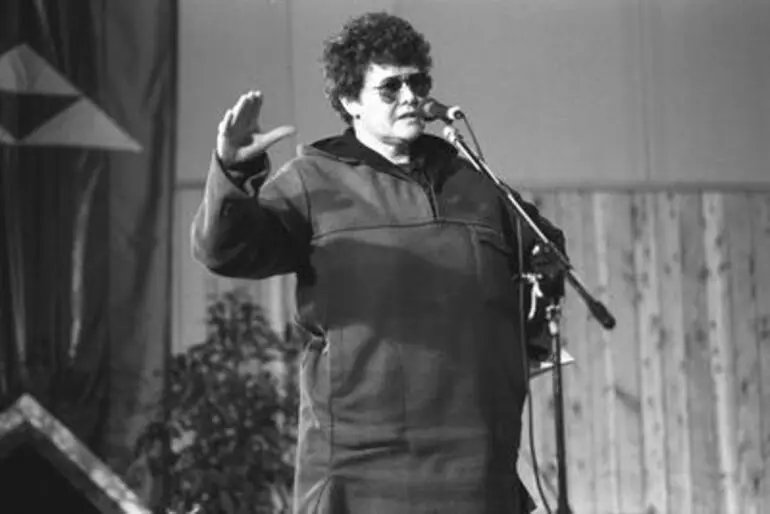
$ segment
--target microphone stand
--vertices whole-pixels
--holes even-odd
[[[510,188],[497,178],[480,156],[469,147],[456,128],[452,125],[453,119],[446,117],[440,117],[446,125],[443,136],[460,151],[474,166],[478,171],[486,175],[500,190],[519,216],[534,232],[546,251],[550,251],[556,258],[567,283],[571,285],[583,301],[594,318],[607,330],[614,328],[616,321],[605,305],[593,296],[575,273],[571,264],[566,257],[542,231],[525,210]],[[572,514],[568,498],[564,417],[563,381],[561,357],[561,341],[559,327],[561,311],[559,300],[552,299],[546,309],[546,317],[552,342],[553,382],[553,393],[555,405],[555,415],[554,415],[558,480],[558,499],[557,514]]]

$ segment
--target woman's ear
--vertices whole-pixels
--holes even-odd
[[[360,102],[354,99],[346,97],[340,97],[340,102],[348,114],[354,119],[360,118],[361,106]]]

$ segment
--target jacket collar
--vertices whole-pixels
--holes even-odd
[[[396,175],[401,177],[410,175],[405,167],[398,166],[362,143],[356,138],[352,128],[348,128],[342,134],[317,141],[311,145],[302,148],[301,153],[307,155],[323,155],[353,166],[363,164],[376,170]],[[457,156],[457,152],[450,144],[435,136],[427,134],[423,134],[413,142],[410,150],[412,154],[409,167],[410,171],[422,171],[428,176],[435,180],[439,176],[439,172],[449,168],[448,164]]]

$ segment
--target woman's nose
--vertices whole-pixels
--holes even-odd
[[[403,82],[401,88],[399,91],[399,96],[402,102],[408,103],[410,104],[415,102],[418,100],[418,96],[414,93],[410,86],[405,82]]]

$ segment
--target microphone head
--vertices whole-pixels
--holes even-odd
[[[464,113],[459,106],[452,106],[447,109],[447,113],[446,115],[449,119],[456,120],[464,119],[465,117]]]
[[[420,112],[423,118],[427,121],[432,121],[438,119],[450,122],[464,118],[464,114],[459,106],[447,106],[432,98],[427,98],[420,106]]]

